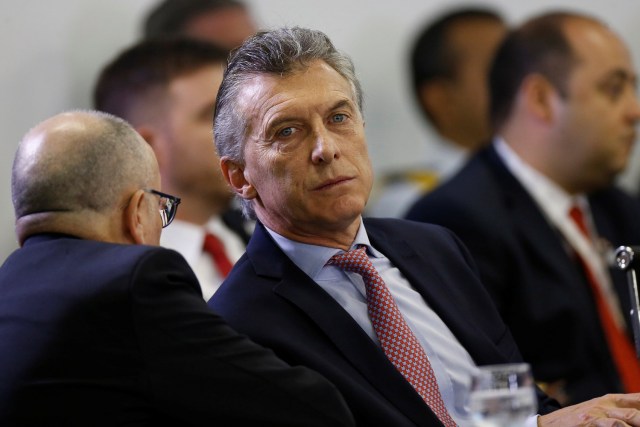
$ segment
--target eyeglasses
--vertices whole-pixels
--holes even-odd
[[[144,191],[149,193],[154,194],[160,197],[160,215],[162,219],[162,227],[164,228],[168,226],[173,220],[177,212],[177,208],[181,201],[180,197],[176,197],[156,190],[150,189],[145,189]]]

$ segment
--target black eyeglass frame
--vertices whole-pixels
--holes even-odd
[[[144,189],[144,191],[158,196],[162,199],[167,199],[160,211],[162,222],[162,228],[166,228],[174,219],[176,215],[178,206],[182,200],[180,198],[175,196],[152,189]]]

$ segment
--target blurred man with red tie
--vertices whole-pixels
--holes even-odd
[[[95,107],[128,120],[152,147],[158,159],[164,189],[180,196],[183,202],[172,229],[162,235],[161,244],[182,254],[195,272],[202,286],[203,297],[208,300],[229,272],[234,262],[242,255],[251,230],[243,220],[238,210],[231,209],[232,194],[220,173],[211,130],[214,105],[228,51],[200,41],[176,38],[144,41],[124,51],[103,69],[95,88],[94,97]]]
[[[407,218],[440,224],[454,231],[471,251],[483,279],[538,381],[546,383],[547,391],[563,403],[577,403],[605,393],[640,391],[640,367],[633,348],[629,319],[630,301],[625,274],[608,266],[607,259],[612,247],[640,244],[640,208],[636,200],[613,187],[614,179],[626,166],[635,137],[635,128],[640,118],[640,106],[636,92],[637,75],[627,48],[619,37],[603,23],[587,16],[557,12],[534,18],[509,34],[497,54],[490,74],[491,116],[496,136],[492,145],[476,154],[458,175],[413,206]]]

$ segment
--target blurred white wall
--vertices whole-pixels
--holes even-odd
[[[412,96],[408,89],[407,49],[417,29],[428,19],[443,9],[464,4],[488,5],[499,10],[513,25],[532,15],[550,9],[566,8],[594,14],[614,28],[628,44],[638,65],[640,58],[640,3],[636,0],[539,0],[535,2],[496,0],[460,2],[448,0],[397,0],[390,3],[365,0],[326,0],[319,2],[292,0],[247,0],[263,28],[298,25],[321,30],[328,34],[338,48],[352,56],[365,92],[366,127],[372,160],[377,173],[414,164],[429,155],[431,131],[415,111]],[[14,221],[10,193],[11,163],[18,141],[29,128],[47,117],[68,109],[91,107],[91,89],[97,73],[104,63],[138,37],[140,20],[155,0],[59,0],[52,2],[37,0],[1,0],[0,5],[0,48],[4,58],[0,70],[0,264],[17,245],[13,230]],[[623,184],[631,188],[640,180],[635,166],[623,178]],[[635,158],[640,159],[640,150],[636,150]]]

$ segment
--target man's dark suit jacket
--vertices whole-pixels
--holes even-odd
[[[277,355],[290,363],[305,365],[323,374],[340,389],[356,419],[356,424],[364,426],[433,426],[441,424],[411,386],[394,367],[381,350],[337,302],[289,259],[272,239],[264,227],[259,222],[245,253],[208,304],[235,328],[260,343],[273,349]],[[479,365],[521,361],[520,354],[507,328],[500,318],[488,294],[479,281],[469,256],[452,233],[439,227],[400,220],[365,219],[366,230],[373,246],[388,257],[443,320]],[[542,413],[553,409],[549,402],[541,401]]]
[[[578,260],[571,256],[567,245],[559,233],[545,218],[540,208],[502,162],[494,148],[490,147],[479,153],[452,179],[417,202],[407,215],[409,219],[440,224],[454,231],[470,251],[480,270],[482,282],[487,286],[517,342],[525,360],[531,363],[537,380],[551,382],[563,380],[572,403],[608,393],[623,391],[611,360],[588,282]],[[588,197],[597,230],[613,247],[640,243],[640,207],[635,200],[618,190],[610,188]],[[611,269],[614,285],[622,304],[622,313],[629,313],[630,303],[626,279],[623,272]]]
[[[111,244],[57,235],[40,235],[29,238],[23,247],[12,254],[0,269],[0,426],[155,426],[218,425],[320,426],[353,425],[346,406],[333,385],[317,374],[301,367],[291,368],[268,351],[238,334],[207,307],[201,296],[198,282],[186,262],[177,252],[157,247]]]

